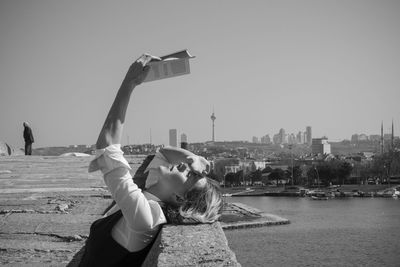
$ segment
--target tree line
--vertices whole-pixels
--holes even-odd
[[[228,186],[251,185],[259,184],[266,185],[281,185],[285,183],[304,186],[333,185],[364,183],[371,179],[381,183],[387,182],[389,178],[400,174],[400,151],[395,152],[391,151],[381,155],[377,155],[370,160],[366,161],[352,161],[336,159],[325,161],[314,162],[310,165],[298,165],[290,166],[286,169],[278,168],[267,166],[263,169],[257,169],[250,165],[248,168],[240,170],[236,172],[229,172],[225,174],[225,166],[239,164],[239,159],[227,159],[223,160],[222,164],[216,164],[213,172],[211,176],[218,181],[223,182]]]

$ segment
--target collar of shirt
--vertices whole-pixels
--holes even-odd
[[[166,206],[164,205],[166,204],[159,199],[159,198],[152,194],[146,191],[143,191],[143,193],[147,200],[151,200],[155,201],[162,207]]]

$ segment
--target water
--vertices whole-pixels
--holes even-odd
[[[286,225],[225,231],[230,247],[234,251],[239,262],[244,266],[374,266],[400,266],[400,199],[384,198],[353,198],[333,199],[326,201],[318,201],[307,198],[260,197],[242,197],[238,198],[228,198],[229,202],[240,202],[267,212],[281,216],[290,220],[292,224]]]

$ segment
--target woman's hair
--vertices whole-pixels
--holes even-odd
[[[202,187],[194,187],[187,192],[185,196],[185,200],[183,204],[179,209],[180,215],[185,218],[189,218],[201,223],[211,223],[216,221],[220,217],[220,213],[222,208],[222,197],[218,183],[216,181],[206,177],[206,185]]]
[[[211,223],[217,221],[220,216],[223,204],[221,191],[217,182],[211,178],[205,177],[207,182],[205,186],[201,187],[194,187],[186,193],[185,198],[182,205],[176,211],[169,209],[166,215],[171,223]]]

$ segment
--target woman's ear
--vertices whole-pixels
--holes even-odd
[[[175,194],[175,199],[177,203],[182,204],[185,202],[185,199],[177,194]]]

